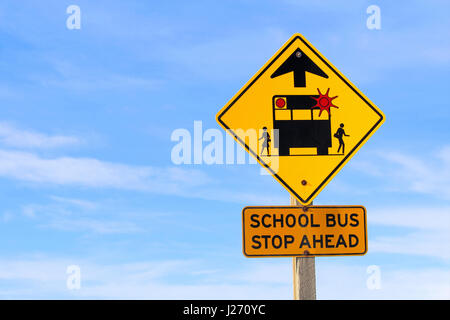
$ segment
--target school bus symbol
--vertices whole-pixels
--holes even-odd
[[[328,155],[328,148],[332,146],[331,123],[331,110],[314,109],[320,96],[318,95],[276,95],[272,97],[273,104],[273,128],[279,133],[274,145],[278,150],[278,156],[290,156],[290,148],[317,148],[317,155]]]

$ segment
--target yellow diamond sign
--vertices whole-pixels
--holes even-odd
[[[384,121],[384,114],[347,79],[320,53],[301,34],[295,34],[245,85],[217,114],[217,121],[229,133],[294,196],[304,205],[309,204],[314,198],[380,126]]]

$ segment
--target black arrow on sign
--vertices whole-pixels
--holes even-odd
[[[328,78],[327,74],[320,69],[309,57],[298,48],[298,49],[292,53],[289,57],[270,77],[273,78],[290,72],[294,72],[294,87],[306,87],[306,72],[309,72],[325,78]]]

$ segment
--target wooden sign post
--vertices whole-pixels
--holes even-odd
[[[315,262],[315,257],[293,257],[293,278],[294,300],[316,300],[316,285]],[[290,199],[290,204],[292,205],[299,206],[300,204],[295,198],[291,196]]]

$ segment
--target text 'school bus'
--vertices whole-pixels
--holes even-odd
[[[275,147],[278,148],[279,156],[290,156],[290,148],[317,148],[317,155],[327,155],[329,146],[331,148],[331,126],[330,121],[331,115],[325,110],[319,115],[319,109],[311,109],[317,102],[312,97],[318,98],[320,96],[314,95],[277,95],[273,97],[273,128],[278,130],[278,139],[275,139]]]

